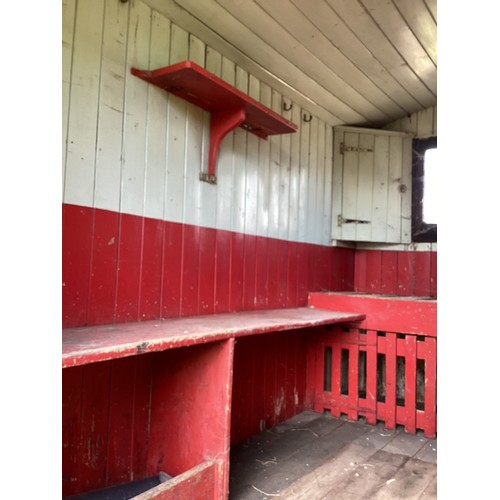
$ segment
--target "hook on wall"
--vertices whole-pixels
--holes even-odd
[[[306,122],[310,122],[312,120],[312,116],[310,113],[308,117],[305,115],[307,114],[303,114],[303,121]]]
[[[289,111],[293,108],[293,104],[291,103],[287,105],[286,102],[283,102],[283,110],[288,111]]]

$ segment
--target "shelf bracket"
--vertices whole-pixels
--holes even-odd
[[[132,74],[211,113],[211,123],[208,165],[208,171],[200,173],[200,180],[216,185],[217,180],[215,172],[217,156],[221,141],[227,134],[239,126],[262,139],[266,139],[270,135],[290,133],[297,132],[298,126],[267,107],[191,61],[183,61],[167,67],[159,68],[155,70],[140,70],[136,68],[131,68]]]
[[[207,182],[211,184],[216,184],[217,181],[215,172],[217,156],[220,145],[223,139],[227,134],[241,125],[244,121],[246,117],[245,109],[231,109],[233,110],[220,111],[211,113],[210,126],[210,142],[208,162],[208,173],[204,172],[200,173],[200,180]]]

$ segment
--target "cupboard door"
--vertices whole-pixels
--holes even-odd
[[[405,133],[350,127],[335,127],[334,131],[332,223],[332,239],[337,240],[388,243],[410,243],[411,236],[411,135]]]

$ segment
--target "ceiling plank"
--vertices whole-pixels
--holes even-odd
[[[364,45],[378,60],[382,64],[421,105],[424,108],[434,105],[436,101],[436,95],[430,91],[410,68],[405,61],[359,2],[351,0],[325,0],[354,33]]]
[[[423,0],[392,0],[419,42],[435,65],[437,65],[437,25],[431,14],[427,9]]]
[[[256,0],[257,4],[279,24],[285,30],[289,33],[291,37],[312,54],[331,71],[340,77],[342,81],[361,95],[372,104],[392,118],[400,116],[405,112],[398,104],[385,93],[354,64],[325,36],[315,26],[299,9],[288,0],[275,0],[271,2],[260,0]],[[298,67],[307,60],[299,56],[298,59],[292,58]],[[216,0],[220,2],[235,4],[234,0]],[[317,3],[314,9],[307,9],[316,11]]]
[[[413,33],[403,17],[394,6],[393,2],[382,2],[379,0],[360,0],[363,5],[378,25],[383,31],[386,36],[397,49],[405,61],[420,79],[435,96],[437,92],[436,65],[429,57],[418,40]]]
[[[331,94],[364,117],[366,122],[374,123],[387,120],[389,116],[350,85],[327,65],[318,58],[315,52],[310,51],[270,16],[263,11],[256,3],[245,0],[215,0],[232,18],[223,18],[222,14],[217,15],[217,30],[225,29],[227,33],[231,28],[230,24],[234,24],[234,29],[232,29],[230,41],[238,46],[242,47],[247,45],[248,32],[239,29],[240,22],[258,38],[262,52],[254,53],[253,57],[259,62],[263,61],[266,51],[265,47],[269,47],[283,58],[292,63],[293,73],[299,70],[308,75]],[[272,6],[282,12],[283,16],[286,16],[287,9],[280,6],[279,0],[273,0],[267,8]],[[286,80],[290,79],[291,74],[283,74]],[[204,3],[204,8],[208,10],[208,3]],[[272,64],[276,65],[280,63],[275,60]]]
[[[206,5],[216,5],[212,2],[208,4],[187,0],[142,0],[148,5],[184,29],[190,32],[234,62],[239,66],[282,93],[310,112],[334,126],[339,124],[350,123],[361,123],[366,119],[334,97],[307,75],[298,71],[291,63],[267,47],[263,47],[261,40],[244,26],[240,24],[239,29],[244,31],[247,36],[245,47],[239,48],[229,41],[234,25],[226,30],[213,27],[218,24],[215,19],[219,14],[223,16],[222,27],[230,16],[225,10],[220,7],[218,12],[208,11]],[[257,63],[258,58],[253,57],[263,52],[264,56],[262,63]],[[285,78],[288,73],[292,74],[290,78]],[[252,48],[252,44],[258,45]]]
[[[316,2],[314,9],[310,8],[310,0],[291,0],[301,11],[332,44],[336,47],[381,89],[389,96],[408,114],[421,109],[421,105],[401,84],[374,56],[356,36],[353,32],[325,1]]]
[[[426,5],[430,12],[433,17],[434,21],[437,22],[437,0],[424,0]]]

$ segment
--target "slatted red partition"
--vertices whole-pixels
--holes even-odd
[[[423,300],[335,294],[310,294],[310,304],[318,307],[336,309],[350,306],[353,311],[365,309],[367,317],[363,323],[348,328],[333,327],[319,339],[311,342],[308,355],[308,381],[310,402],[315,411],[322,412],[327,410],[337,417],[344,413],[351,421],[365,416],[367,423],[374,424],[378,421],[383,421],[387,429],[393,429],[398,425],[403,425],[408,433],[414,433],[420,428],[427,437],[436,437],[436,376],[437,354],[435,322],[436,318],[436,302]]]

